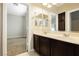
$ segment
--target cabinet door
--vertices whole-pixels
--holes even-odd
[[[52,40],[51,41],[51,55],[54,56],[63,56],[64,54],[64,43],[62,41]]]
[[[58,30],[61,31],[65,31],[65,12],[58,14]]]
[[[65,56],[74,56],[74,44],[65,42],[64,48],[64,52]]]
[[[55,56],[55,51],[54,50],[56,46],[56,41],[53,39],[51,39],[51,52],[50,50],[51,56]]]
[[[79,45],[75,45],[74,50],[74,54],[75,56],[79,56]]]
[[[39,53],[39,36],[37,35],[33,35],[34,43],[34,48],[37,53]]]
[[[51,40],[51,55],[54,56],[52,55],[57,56],[73,56],[74,54],[74,44],[62,41],[55,40]]]
[[[40,54],[43,56],[49,56],[50,54],[50,42],[49,38],[41,37],[40,38]]]

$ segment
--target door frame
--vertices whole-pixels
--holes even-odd
[[[3,19],[2,24],[3,22],[2,27],[3,27],[2,30],[3,30],[2,33],[2,43],[3,47],[2,45],[3,49],[3,56],[7,56],[7,3],[3,3]],[[31,14],[30,10],[31,12],[31,4],[27,4],[28,8],[28,14],[27,12],[28,16],[28,27],[27,34],[27,38],[26,42],[27,40],[26,45],[27,49],[26,50],[30,51],[31,48],[30,43],[31,38],[32,40],[32,34],[31,36],[32,32],[32,24],[31,17],[33,17],[29,14]],[[24,53],[25,53],[25,52],[24,51]],[[22,52],[22,54],[23,54],[23,53]],[[18,55],[19,55],[19,54],[18,53]]]

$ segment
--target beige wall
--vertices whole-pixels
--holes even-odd
[[[57,8],[57,13],[60,13],[65,11],[69,11],[74,9],[79,8],[79,3],[66,3]]]

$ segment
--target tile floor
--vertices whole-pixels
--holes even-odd
[[[39,56],[39,54],[38,54],[34,51],[29,52],[29,54],[26,50],[26,46],[25,48],[26,44],[26,38],[10,38],[12,39],[8,39],[7,43],[8,49],[7,48],[8,54],[8,56]]]
[[[39,54],[34,51],[33,51],[29,52],[30,53],[26,52],[15,56],[39,56]]]
[[[39,56],[39,54],[34,51],[32,51],[28,53],[30,57],[31,56]]]
[[[11,56],[19,54],[26,52],[26,38],[11,38],[10,40],[9,38],[7,42],[9,43],[7,43],[8,49],[7,49],[9,57],[10,56]]]

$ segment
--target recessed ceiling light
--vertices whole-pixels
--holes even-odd
[[[47,5],[47,3],[43,3],[43,5]]]
[[[56,5],[58,3],[52,3],[52,5]]]
[[[49,4],[48,5],[47,7],[50,8],[53,6]]]

